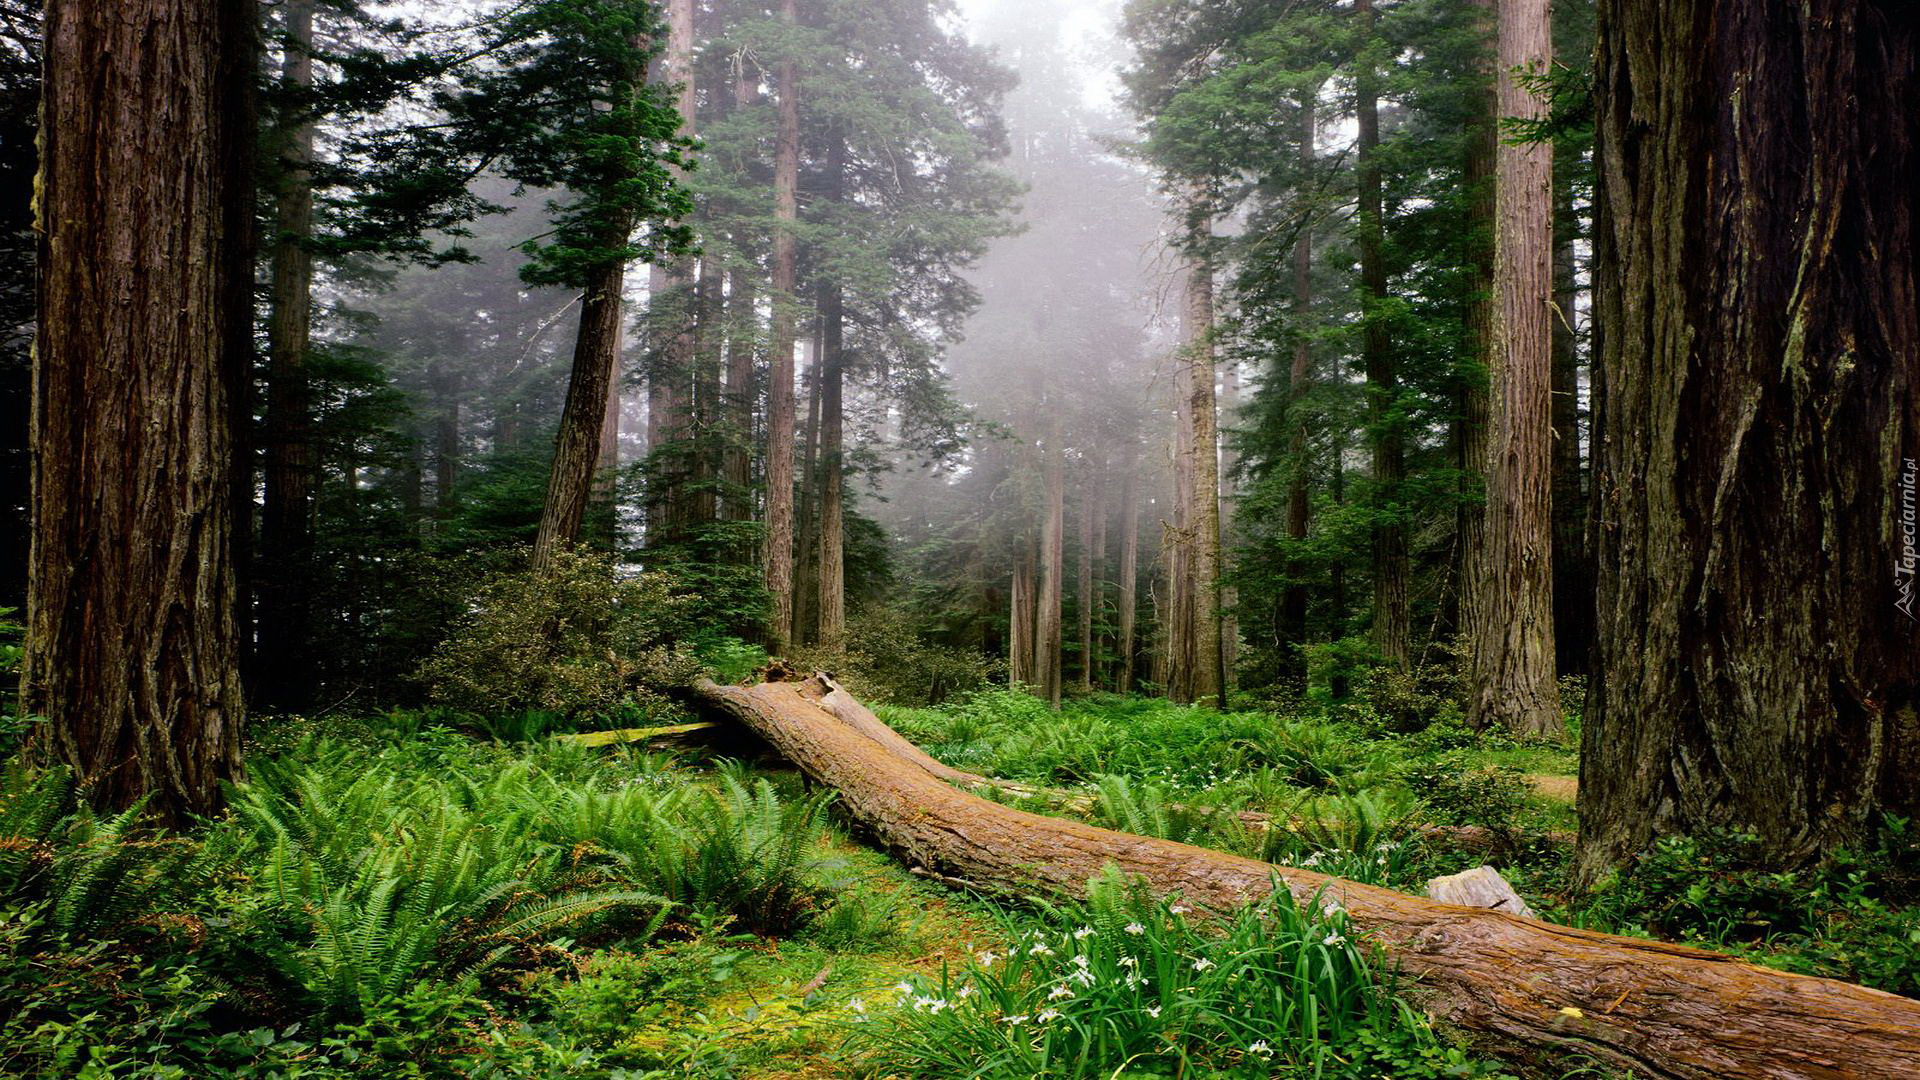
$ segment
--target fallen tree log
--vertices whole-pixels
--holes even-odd
[[[696,699],[744,724],[817,782],[838,790],[843,809],[885,847],[936,876],[988,888],[1076,895],[1109,864],[1191,902],[1225,911],[1266,894],[1278,879],[1301,903],[1338,903],[1418,984],[1438,1016],[1461,1028],[1533,1052],[1586,1054],[1651,1078],[1920,1078],[1920,1001],[1830,980],[1773,971],[1689,947],[1602,934],[1476,908],[1456,906],[1213,851],[1029,813],[958,790],[898,747],[906,741],[875,719],[849,721],[821,703],[838,689],[817,677],[739,687],[703,682],[694,689]]]
[[[1098,805],[1094,798],[1083,793],[1001,779],[962,770],[939,761],[894,730],[828,675],[817,673],[801,681],[804,693],[836,718],[871,739],[896,760],[923,770],[941,781],[975,792],[998,792],[1018,798],[1034,800],[1082,817],[1092,816]],[[1481,826],[1427,825],[1417,828],[1420,837],[1476,854],[1510,853],[1515,846],[1515,836]],[[1228,812],[1245,827],[1258,833],[1280,826],[1303,828],[1307,823],[1299,820],[1277,821],[1274,816],[1260,811],[1242,810]],[[1569,834],[1549,833],[1544,835],[1550,842],[1570,846],[1574,838]],[[792,681],[790,672],[776,669],[781,681]],[[1174,803],[1168,809],[1180,812],[1189,808]]]

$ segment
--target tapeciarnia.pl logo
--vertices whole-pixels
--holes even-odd
[[[1920,522],[1916,513],[1916,480],[1920,478],[1920,470],[1914,458],[1904,458],[1900,478],[1901,501],[1899,518],[1900,552],[1895,567],[1896,607],[1912,619],[1916,619],[1914,607],[1916,563],[1920,561],[1920,552],[1916,552]]]

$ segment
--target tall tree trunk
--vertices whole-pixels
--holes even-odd
[[[1073,622],[1079,633],[1079,689],[1082,694],[1092,694],[1094,655],[1092,648],[1092,610],[1096,602],[1092,588],[1094,584],[1094,521],[1100,517],[1100,483],[1103,479],[1089,462],[1087,469],[1087,486],[1081,490],[1079,509],[1079,564],[1075,569],[1075,599],[1073,603]]]
[[[1040,580],[1036,634],[1036,686],[1042,696],[1056,709],[1061,702],[1062,614],[1064,558],[1064,536],[1065,458],[1056,404],[1048,409],[1052,417],[1044,451],[1045,504],[1040,543]]]
[[[1916,25],[1902,4],[1821,0],[1794,6],[1735,0],[1703,19],[1694,4],[1602,2],[1598,7],[1596,289],[1601,394],[1595,498],[1599,505],[1597,666],[1583,735],[1578,874],[1590,884],[1637,855],[1653,836],[1725,827],[1751,832],[1772,859],[1787,864],[1860,839],[1878,812],[1910,817],[1920,810],[1920,652],[1913,645],[1920,394],[1914,361],[1920,350],[1913,243],[1920,162]]]
[[[21,708],[48,721],[34,736],[38,748],[71,766],[96,805],[120,809],[140,800],[174,823],[215,809],[222,782],[239,774],[242,716],[233,539],[236,418],[232,400],[244,376],[251,263],[248,247],[255,7],[244,1],[129,0],[112,5],[53,0],[45,8],[37,215],[40,270],[31,416],[33,492],[28,614]]]
[[[1132,691],[1135,671],[1139,530],[1139,484],[1135,466],[1136,452],[1129,451],[1122,482],[1120,528],[1121,538],[1116,618],[1117,622],[1117,646],[1119,669],[1115,687],[1117,692],[1126,693]]]
[[[822,352],[820,365],[820,462],[819,625],[820,640],[834,645],[842,644],[845,632],[843,402],[844,380],[844,291],[840,281],[832,280],[821,285]],[[835,132],[826,151],[824,199],[836,203],[842,198],[846,157],[845,139]]]
[[[793,530],[795,405],[794,383],[797,192],[799,141],[798,65],[789,54],[776,63],[778,100],[774,179],[775,204],[766,447],[766,542],[764,582],[771,606],[766,636],[769,653],[782,656],[793,639]],[[780,0],[780,21],[790,29],[797,24],[797,0]]]
[[[752,273],[736,267],[729,272],[728,337],[723,395],[726,420],[726,446],[722,464],[725,518],[740,522],[753,520],[755,506],[752,490],[752,447],[755,427],[754,384],[755,349],[758,343],[757,290]]]
[[[648,345],[648,449],[652,462],[647,525],[649,547],[680,540],[693,517],[690,460],[684,442],[692,431],[694,406],[692,380],[698,345],[695,334],[696,259],[691,255],[665,257],[649,266]],[[677,87],[676,109],[683,122],[679,133],[690,137],[697,133],[693,56],[693,0],[665,0],[667,39],[657,70],[662,81]]]
[[[1310,524],[1310,495],[1309,424],[1305,400],[1311,388],[1311,328],[1313,324],[1313,224],[1307,196],[1315,169],[1316,155],[1318,83],[1301,94],[1299,149],[1301,220],[1292,255],[1294,335],[1289,372],[1287,418],[1289,428],[1286,536],[1297,552],[1305,544]],[[1280,624],[1281,638],[1289,652],[1285,666],[1290,676],[1304,687],[1306,673],[1304,648],[1307,642],[1308,593],[1305,562],[1297,554],[1287,560]]]
[[[313,259],[310,248],[313,224],[312,162],[315,134],[313,122],[303,117],[278,134],[274,234],[271,256],[271,293],[262,506],[262,572],[258,581],[260,611],[256,698],[284,709],[307,705],[313,695],[312,584],[315,578],[312,420],[306,363],[311,331]],[[310,108],[303,96],[313,85],[313,0],[291,0],[285,12],[286,44],[279,81],[297,110]]]
[[[548,567],[557,553],[578,543],[593,485],[620,334],[624,264],[615,262],[592,269],[583,297],[569,383],[543,509],[533,549],[534,568]]]
[[[688,426],[690,460],[687,475],[690,487],[687,493],[688,524],[695,527],[711,524],[717,517],[716,485],[720,466],[717,454],[716,434],[723,415],[719,399],[724,351],[726,306],[718,260],[709,254],[698,258],[698,280],[694,292],[692,370],[688,381],[691,392]]]
[[[1561,674],[1586,674],[1592,645],[1593,615],[1591,562],[1585,539],[1587,506],[1578,419],[1580,362],[1574,329],[1577,283],[1573,240],[1578,226],[1570,185],[1562,178],[1566,168],[1558,161],[1560,151],[1556,149],[1556,201],[1553,267],[1556,314],[1552,317],[1552,429],[1553,599],[1556,657]]]
[[[793,637],[796,642],[811,644],[819,642],[819,561],[817,552],[819,533],[819,498],[820,484],[818,451],[821,407],[822,356],[820,319],[816,321],[809,345],[809,360],[805,382],[808,393],[808,413],[802,437],[803,457],[799,495],[797,556],[799,564],[793,599],[794,617]]]
[[[1194,473],[1193,461],[1194,431],[1191,358],[1183,352],[1174,364],[1175,430],[1171,449],[1173,486],[1171,525],[1166,527],[1166,611],[1156,610],[1156,622],[1161,634],[1164,674],[1161,690],[1175,703],[1192,703],[1195,678],[1193,577],[1192,564],[1194,526],[1192,520]]]
[[[619,318],[615,324],[612,361],[608,367],[608,383],[595,465],[596,477],[592,500],[610,508],[617,498],[617,476],[621,461],[620,451],[621,393],[623,378],[622,362],[624,358],[624,318]]]
[[[1034,684],[1033,645],[1035,601],[1034,571],[1031,541],[1026,535],[1017,537],[1009,595],[1009,628],[1008,643],[1009,683],[1014,686]]]
[[[1329,570],[1329,598],[1333,613],[1333,637],[1346,637],[1349,625],[1349,594],[1347,585],[1345,560],[1336,552]],[[1335,421],[1332,432],[1330,494],[1334,507],[1346,506],[1346,474],[1345,465],[1348,431],[1344,421]],[[1336,700],[1345,698],[1349,688],[1343,669],[1336,667],[1329,679],[1329,693]],[[1343,385],[1345,381],[1344,365],[1336,353],[1333,359],[1331,385]]]
[[[1190,563],[1193,622],[1192,637],[1193,674],[1191,701],[1224,708],[1226,683],[1220,588],[1221,530],[1219,462],[1214,360],[1212,267],[1207,247],[1211,245],[1211,217],[1195,209],[1191,240],[1194,246],[1187,275],[1186,320],[1189,336],[1186,353],[1193,442],[1191,452],[1193,475],[1189,518],[1192,537]]]
[[[1562,732],[1553,643],[1551,461],[1552,150],[1548,143],[1503,141],[1496,150],[1495,300],[1485,529],[1481,565],[1485,605],[1474,648],[1474,691],[1468,718],[1477,729],[1497,725],[1519,735],[1536,736]],[[1528,73],[1545,74],[1551,61],[1550,0],[1502,0],[1499,6],[1497,114],[1537,121],[1546,114],[1545,102],[1518,81]]]
[[[1498,48],[1497,0],[1473,0],[1473,13],[1485,44],[1481,74],[1485,87],[1475,86],[1476,108],[1466,146],[1464,178],[1469,200],[1465,240],[1470,294],[1466,315],[1471,354],[1459,374],[1454,446],[1458,479],[1454,563],[1454,624],[1469,679],[1474,677],[1475,654],[1485,618],[1488,593],[1484,552],[1486,475],[1488,470],[1489,374],[1496,366],[1495,303],[1496,161],[1499,107],[1494,66]]]
[[[1387,288],[1378,123],[1378,35],[1373,0],[1356,0],[1355,10],[1361,20],[1365,36],[1354,80],[1357,118],[1356,171],[1358,190],[1357,231],[1363,299],[1366,308],[1363,338],[1372,459],[1372,543],[1374,590],[1372,637],[1383,658],[1392,667],[1403,669],[1410,664],[1409,569],[1401,490],[1404,477],[1404,421],[1396,415],[1397,376],[1389,327],[1383,309]]]

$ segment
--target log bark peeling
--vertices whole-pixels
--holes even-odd
[[[1533,1053],[1583,1054],[1660,1078],[1920,1078],[1920,1001],[1839,982],[1769,970],[1694,948],[1591,932],[1481,909],[1455,906],[1198,847],[1123,833],[1010,808],[950,786],[973,776],[943,766],[894,732],[825,676],[744,686],[696,685],[696,699],[748,727],[814,780],[837,790],[846,813],[897,856],[935,876],[992,889],[1076,895],[1108,865],[1202,906],[1224,911],[1261,897],[1281,882],[1301,903],[1340,904],[1418,985],[1436,1015],[1463,1030]]]

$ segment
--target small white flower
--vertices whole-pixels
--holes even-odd
[[[1248,1046],[1248,1051],[1264,1058],[1272,1058],[1273,1052],[1268,1043],[1264,1040],[1257,1040]]]
[[[990,968],[998,958],[995,953],[989,951],[985,951],[978,954],[976,958],[981,968],[985,969]]]
[[[1138,966],[1138,958],[1131,956],[1120,956],[1117,961],[1120,966],[1134,968]]]
[[[1316,851],[1308,856],[1301,864],[1303,868],[1309,868],[1317,866],[1321,861],[1321,853]]]
[[[912,995],[915,988],[910,982],[904,980],[894,986],[894,990],[902,996]]]
[[[1084,954],[1073,956],[1072,961],[1078,968],[1088,968],[1090,964],[1090,958]]]
[[[1036,1021],[1043,1024],[1058,1018],[1062,1015],[1058,1009],[1048,1008],[1037,1014]]]
[[[1010,1015],[1002,1018],[1004,1022],[1008,1023],[1010,1026],[1017,1027],[1030,1019],[1029,1015]]]
[[[976,993],[976,987],[970,983],[961,987],[956,994],[956,998],[962,1000],[968,999]]]
[[[1158,1005],[1152,1005],[1144,1007],[1144,1010],[1149,1017],[1157,1019],[1161,1015],[1162,1007]]]
[[[912,1006],[916,1011],[927,1010],[935,1014],[946,1008],[950,1008],[949,1004],[943,999],[923,995],[915,998]]]
[[[1140,935],[1144,933],[1144,927],[1137,922],[1131,922],[1123,928],[1126,933],[1133,935]]]
[[[1188,913],[1190,909],[1184,905],[1176,904],[1169,908],[1170,913],[1176,915],[1183,915]]]
[[[1344,936],[1336,932],[1328,934],[1323,940],[1323,945],[1330,946],[1337,946],[1345,944],[1346,940]]]
[[[1197,972],[1203,972],[1216,967],[1215,963],[1209,959],[1202,957],[1194,961],[1192,967]]]
[[[1124,981],[1126,986],[1130,989],[1137,989],[1148,982],[1149,980],[1136,972],[1128,975]]]
[[[1330,917],[1340,915],[1344,915],[1346,912],[1344,908],[1336,902],[1329,902],[1323,909],[1323,914]]]
[[[1064,998],[1072,998],[1075,996],[1073,991],[1064,983],[1059,983],[1050,992],[1048,996],[1048,1000],[1058,1000]]]
[[[1027,950],[1029,956],[1050,956],[1054,955],[1053,950],[1044,943],[1036,943]]]
[[[862,999],[856,996],[848,1000],[845,1007],[853,1012],[857,1014],[864,1014],[867,1010],[867,1005]]]
[[[1096,931],[1091,926],[1083,926],[1073,931],[1072,936],[1075,940],[1083,940],[1088,937],[1095,935]]]
[[[1067,977],[1083,986],[1092,986],[1096,980],[1089,970],[1084,968],[1072,970]]]

